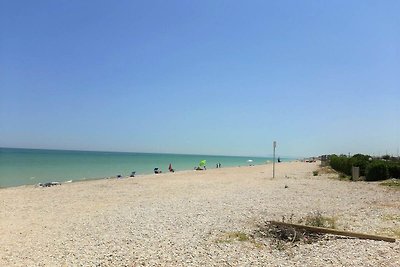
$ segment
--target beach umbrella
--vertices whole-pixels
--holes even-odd
[[[200,167],[202,167],[206,165],[206,160],[201,160],[199,164]]]

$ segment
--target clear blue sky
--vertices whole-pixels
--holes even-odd
[[[271,155],[272,141],[278,140],[278,155],[303,156],[337,153],[397,154],[400,140],[400,1],[145,1],[38,1],[0,0],[0,147],[15,147],[151,152],[239,155]]]

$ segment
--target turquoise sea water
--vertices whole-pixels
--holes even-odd
[[[217,162],[221,163],[222,167],[249,165],[248,159],[254,160],[250,163],[256,165],[265,163],[273,159],[265,157],[208,156],[204,155],[159,154],[147,153],[109,152],[73,151],[61,150],[24,149],[4,148],[0,148],[0,187],[7,187],[56,181],[61,182],[72,180],[75,181],[79,180],[98,179],[109,177],[114,177],[118,175],[129,176],[132,171],[136,171],[136,175],[151,174],[156,166],[166,173],[170,162],[176,171],[187,170],[191,170],[199,164],[200,160],[207,160],[207,169],[216,168]]]

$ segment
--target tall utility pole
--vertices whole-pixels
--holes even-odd
[[[275,178],[275,153],[276,145],[276,141],[273,141],[273,178]]]

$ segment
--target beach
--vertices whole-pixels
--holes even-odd
[[[296,221],[313,212],[319,212],[325,216],[335,219],[337,229],[399,238],[400,230],[400,191],[381,186],[377,183],[339,181],[335,173],[321,173],[315,177],[312,172],[319,169],[319,163],[285,162],[276,164],[276,177],[272,179],[272,164],[214,169],[203,171],[186,171],[138,176],[133,178],[109,179],[69,183],[45,188],[30,185],[0,189],[0,266],[400,266],[400,244],[398,239],[395,243],[352,238],[332,237],[311,243],[299,243],[278,248],[274,239],[257,236],[259,226],[270,220],[280,221],[284,218]]]

